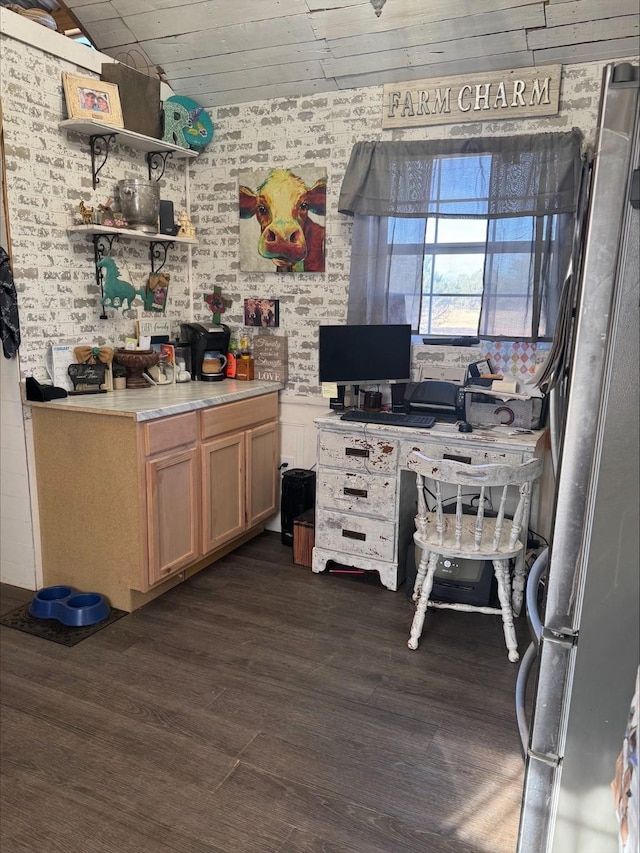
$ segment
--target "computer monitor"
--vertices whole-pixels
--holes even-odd
[[[407,324],[397,325],[341,325],[337,326],[321,325],[319,329],[319,383],[335,383],[340,386],[385,383],[405,383],[411,380],[411,326]]]

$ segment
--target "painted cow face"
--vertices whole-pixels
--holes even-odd
[[[255,192],[244,186],[239,187],[240,217],[247,220],[255,215],[261,230],[257,249],[261,256],[272,260],[279,269],[301,268],[309,250],[308,231],[311,226],[317,229],[323,227],[309,219],[309,212],[324,217],[326,209],[326,179],[318,180],[311,189],[297,176],[287,169],[277,169],[272,171]]]

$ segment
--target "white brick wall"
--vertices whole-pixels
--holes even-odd
[[[579,127],[590,140],[596,125],[602,62],[569,66],[564,69],[560,113],[551,118],[381,132],[382,87],[217,108],[210,111],[216,132],[212,144],[188,166],[192,215],[200,245],[192,252],[194,302],[190,304],[188,251],[182,246],[170,253],[165,270],[172,276],[167,312],[177,332],[179,320],[211,317],[202,297],[216,283],[234,303],[223,319],[233,327],[240,327],[242,299],[257,294],[280,300],[280,333],[288,335],[290,354],[287,421],[296,430],[295,406],[311,394],[318,404],[316,333],[319,322],[343,322],[346,315],[351,221],[336,212],[339,189],[353,143],[365,139],[410,139],[558,131]],[[91,242],[85,237],[66,233],[80,199],[91,207],[106,200],[119,178],[147,176],[143,153],[118,146],[101,172],[98,190],[92,190],[88,140],[62,132],[57,124],[65,115],[61,81],[62,71],[97,77],[96,54],[82,67],[64,37],[51,33],[47,50],[33,47],[0,31],[0,92],[4,106],[9,205],[23,341],[20,352],[22,374],[46,379],[45,354],[50,341],[117,343],[133,332],[138,311],[109,311],[109,320],[101,321]],[[242,168],[304,164],[327,167],[328,175],[326,273],[320,274],[241,273],[238,268],[237,171]],[[16,455],[2,474],[3,573],[15,583],[33,588],[34,563],[25,457]],[[148,274],[147,244],[127,242],[114,248],[124,278],[141,288]],[[3,458],[25,445],[13,375],[3,433]],[[161,184],[161,197],[173,200],[177,212],[185,203],[184,163],[170,163]],[[282,441],[283,446],[315,447],[315,443],[306,435]],[[300,415],[300,425],[312,430],[308,416]],[[296,459],[296,465],[313,464],[307,459]],[[57,44],[66,59],[56,58]]]
[[[349,273],[351,219],[336,212],[342,178],[353,144],[360,140],[421,139],[491,135],[505,135],[582,129],[587,141],[594,139],[603,62],[564,67],[560,111],[556,117],[440,126],[382,132],[382,87],[327,93],[311,97],[242,104],[235,107],[221,107],[211,111],[215,129],[214,142],[190,165],[193,220],[198,227],[200,244],[193,254],[195,292],[201,291],[208,281],[219,285],[234,301],[227,320],[234,325],[242,322],[241,307],[244,297],[257,295],[280,299],[280,333],[289,336],[289,394],[317,394],[317,328],[320,323],[345,321]],[[238,254],[239,225],[237,198],[238,170],[270,166],[294,166],[302,163],[327,168],[328,180],[326,227],[326,272],[283,275],[275,273],[246,273],[239,271]],[[201,302],[195,301],[196,314],[202,311]]]

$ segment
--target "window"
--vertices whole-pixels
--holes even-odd
[[[397,302],[396,312],[413,321],[414,332],[421,334],[454,336],[478,334],[483,302],[485,268],[487,263],[509,265],[509,286],[500,292],[496,309],[496,335],[519,338],[529,336],[533,306],[528,289],[518,285],[529,280],[529,270],[533,262],[530,234],[535,223],[530,219],[510,220],[509,235],[487,220],[449,219],[428,218],[423,220],[389,218],[390,265],[389,280],[390,299]],[[405,268],[408,259],[422,258],[422,275],[419,310],[414,314],[410,310],[414,293],[406,291]],[[547,324],[544,314],[539,321],[539,339],[545,339]]]
[[[339,209],[354,216],[348,314],[348,323],[410,323],[416,333],[434,335],[477,335],[497,339],[544,340],[552,337],[561,288],[569,267],[580,163],[580,136],[574,133],[470,141],[448,140],[429,143],[360,143],[355,147],[344,180]]]
[[[396,250],[391,257],[389,286],[390,294],[399,294],[403,302],[401,309],[407,317],[407,306],[411,304],[411,294],[403,293],[406,278],[403,274],[403,263],[407,255],[422,257],[422,284],[420,292],[420,307],[414,322],[414,332],[431,335],[476,335],[479,325],[483,284],[487,222],[456,219],[451,220],[430,218],[423,220],[390,218],[390,242]]]

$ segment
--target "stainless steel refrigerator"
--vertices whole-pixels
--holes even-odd
[[[639,98],[637,66],[622,63],[605,68],[598,129],[580,257],[580,280],[572,322],[565,332],[570,338],[564,393],[560,393],[558,452],[553,530],[540,595],[528,588],[528,601],[540,603],[540,641],[536,652],[525,655],[518,681],[532,708],[526,727],[526,769],[517,853],[618,853],[618,823],[611,784],[622,745],[639,662],[639,393],[639,245]],[[533,673],[527,691],[527,668]]]

